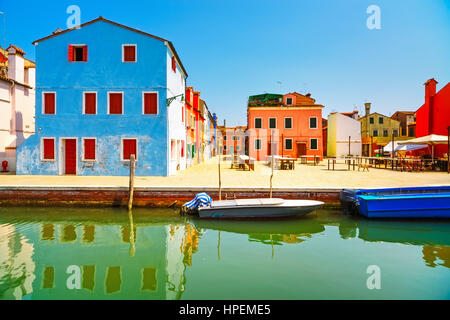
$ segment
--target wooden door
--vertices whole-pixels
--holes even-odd
[[[65,139],[65,174],[76,174],[76,139]]]
[[[297,157],[299,157],[305,155],[306,155],[306,144],[304,143],[301,143],[297,144]]]

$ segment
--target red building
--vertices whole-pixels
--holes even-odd
[[[416,136],[420,137],[432,134],[444,135],[448,135],[448,128],[450,125],[450,83],[448,83],[438,92],[436,92],[436,85],[438,82],[433,78],[425,82],[425,102],[416,112]],[[438,157],[442,157],[444,153],[447,153],[447,145],[437,145],[435,149],[435,155]]]

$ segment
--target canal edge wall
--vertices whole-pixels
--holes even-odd
[[[127,206],[128,200],[128,187],[124,186],[33,186],[0,186],[0,206],[67,206],[90,207],[104,207]],[[191,187],[172,186],[144,187],[135,187],[133,205],[135,207],[180,207],[186,202],[194,198],[195,194],[206,191],[216,201],[219,197],[218,187],[203,187],[199,186]],[[342,188],[272,188],[272,198],[315,200],[323,201],[326,207],[340,207],[339,194]],[[270,189],[259,187],[222,187],[222,200],[238,198],[268,198]]]

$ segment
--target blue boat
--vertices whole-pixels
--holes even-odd
[[[359,190],[345,189],[340,192],[340,200],[346,212],[360,214],[368,218],[450,218],[450,186],[440,186],[438,187],[422,187],[400,188],[378,189],[363,189]]]

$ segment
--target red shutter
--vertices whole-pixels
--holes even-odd
[[[86,62],[87,62],[87,46],[83,46],[83,61]]]
[[[144,93],[144,114],[157,114],[158,110],[157,109],[157,93]]]
[[[85,93],[85,114],[96,114],[96,94],[94,93]]]
[[[172,69],[175,73],[176,71],[176,61],[174,55],[172,58]]]
[[[95,160],[95,139],[84,139],[84,159],[87,160]]]
[[[133,154],[135,155],[135,159],[137,159],[136,144],[136,139],[124,139],[123,142],[123,159],[125,160],[129,160],[132,153]]]
[[[54,139],[43,139],[44,154],[43,158],[46,160],[54,160]]]
[[[122,93],[109,93],[110,112],[108,113],[113,114],[122,114]]]
[[[68,59],[69,61],[73,61],[74,54],[73,49],[73,45],[69,45],[68,55]]]
[[[44,93],[44,114],[55,114],[55,93]]]
[[[124,46],[124,61],[129,62],[135,62],[136,60],[136,47],[134,46]]]

